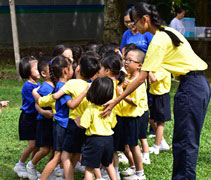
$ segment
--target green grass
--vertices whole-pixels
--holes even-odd
[[[15,70],[14,65],[4,65],[4,66],[0,64],[0,75],[4,72],[6,72],[6,78],[1,77],[0,84],[0,100],[9,100],[10,102],[9,106],[3,109],[3,113],[0,116],[0,180],[14,180],[19,179],[13,171],[14,164],[19,160],[21,153],[26,145],[26,142],[22,142],[18,140],[18,121],[20,112],[21,102],[21,90],[23,82],[12,79],[14,78],[16,73]],[[197,180],[207,180],[211,179],[211,152],[210,154],[211,148],[211,103],[208,108],[207,114],[202,132],[201,138],[201,142],[197,167]],[[154,180],[171,180],[173,158],[172,155],[172,151],[167,152],[161,152],[158,156],[154,155],[150,155],[151,161],[151,165],[144,165],[144,168],[147,179]],[[173,132],[173,126],[174,120],[166,123],[165,130],[165,137],[169,145],[171,145],[172,138]],[[171,106],[173,103],[173,97],[175,93],[177,88],[177,84],[173,83],[171,91]],[[38,170],[41,171],[44,167],[47,161],[47,157],[38,164]],[[81,180],[83,179],[81,174],[77,174],[75,180]],[[154,142],[154,139],[148,139],[149,146],[152,146]],[[119,169],[122,169],[128,165],[121,164]],[[13,76],[9,76],[10,73]]]

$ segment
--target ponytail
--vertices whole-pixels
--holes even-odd
[[[51,60],[49,64],[49,70],[50,78],[56,88],[57,81],[56,77],[55,77],[52,65],[53,60]]]
[[[120,85],[124,82],[126,74],[121,70],[120,70],[118,78],[119,83],[118,81],[118,85]]]
[[[140,18],[141,18],[145,15],[149,15],[150,19],[151,19],[151,23],[157,27],[160,31],[163,31],[171,38],[173,45],[177,47],[180,46],[181,43],[183,43],[175,34],[168,30],[164,30],[166,29],[162,27],[161,23],[161,19],[159,14],[157,10],[155,5],[151,5],[146,3],[141,2],[136,4],[134,10],[135,12],[131,13],[134,15],[134,13]]]

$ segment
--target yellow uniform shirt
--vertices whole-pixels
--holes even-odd
[[[143,66],[142,65],[142,70],[145,71],[161,71],[164,69],[171,73],[172,73],[175,78],[181,75],[184,75],[191,71],[203,70],[207,69],[207,64],[199,57],[195,54],[190,45],[186,39],[183,35],[172,28],[168,27],[165,27],[165,29],[170,31],[174,33],[183,43],[178,47],[174,46],[171,39],[168,35],[168,34],[162,31],[157,30],[148,48]]]
[[[74,99],[78,96],[87,88],[88,84],[86,81],[79,79],[72,79],[68,81],[67,81],[63,87],[61,89],[64,93],[69,95]],[[86,98],[87,97],[85,97],[78,106],[74,109],[70,109],[69,112],[69,118],[73,119],[73,120],[78,116],[80,116],[80,118],[87,107],[88,106],[88,102]]]
[[[85,134],[88,136],[94,135],[105,136],[109,136],[113,134],[114,133],[112,129],[113,128],[114,128],[117,122],[116,119],[116,114],[112,111],[111,115],[104,118],[101,117],[101,113],[102,113],[104,108],[101,106],[100,106],[93,104],[90,103],[83,114],[80,121],[80,125],[85,128],[86,128],[86,130]]]
[[[147,88],[147,84],[146,80],[144,84],[143,82],[143,87],[141,89],[142,93],[141,91],[141,103],[140,103],[142,107],[144,110],[144,111],[148,111],[148,103]]]
[[[127,97],[131,98],[133,103],[137,106],[132,105],[128,103],[124,100],[122,100],[121,108],[122,116],[125,117],[141,117],[143,114],[145,110],[144,104],[143,101],[143,95],[142,93],[147,90],[146,89],[145,83],[144,83],[141,85],[129,95]],[[129,82],[128,85],[130,85],[133,80]]]
[[[121,101],[114,107],[114,111],[115,111],[117,115],[122,116],[121,102],[123,101]],[[117,90],[118,82],[120,81],[116,80],[114,82],[113,80],[114,88],[114,92],[113,99],[117,98]]]
[[[152,72],[152,74],[156,77],[157,81],[156,81],[152,83],[151,82],[150,89],[150,93],[154,95],[162,95],[166,93],[169,93],[171,86],[171,74],[169,72],[165,71],[161,72],[162,71],[158,72],[158,71],[156,72]]]
[[[40,97],[38,101],[38,105],[41,107],[51,107],[54,115],[56,113],[55,104],[56,102],[54,98],[53,100],[52,94],[48,94],[47,96]]]

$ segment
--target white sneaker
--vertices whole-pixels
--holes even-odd
[[[149,138],[153,138],[157,136],[155,134],[151,134],[150,133]]]
[[[40,178],[41,174],[39,171],[36,171],[38,178]]]
[[[131,176],[135,174],[136,170],[133,168],[129,167],[129,168],[121,172],[121,175],[124,176]]]
[[[85,166],[82,166],[80,162],[77,162],[75,169],[75,171],[83,173],[85,173]]]
[[[156,155],[160,154],[159,153],[159,148],[155,148],[155,144],[153,147],[149,147],[149,151],[150,153],[154,153]]]
[[[148,164],[147,165],[151,164],[150,158],[149,157],[147,158],[148,157],[143,157],[142,159],[144,164]]]
[[[28,175],[28,179],[31,180],[37,180],[38,178],[37,173],[36,166],[31,167],[33,166],[31,166],[31,161],[29,161],[26,166],[27,173]]]
[[[61,177],[57,177],[59,178],[56,178],[56,180],[65,180],[65,179]]]
[[[127,158],[124,154],[125,153],[120,153],[118,154],[119,162],[126,163],[128,163],[128,159]]]
[[[20,165],[17,163],[16,164],[13,170],[14,170],[15,173],[21,178],[27,178],[28,177],[26,168],[25,167]]]
[[[120,174],[121,173],[117,172],[117,179],[120,180],[121,180]]]
[[[107,172],[103,167],[101,170],[101,175],[103,179],[110,180],[110,178]]]
[[[60,164],[59,166],[58,164],[54,170],[54,173],[53,171],[54,176],[60,177],[64,177],[64,169],[60,168]]]
[[[137,176],[136,174],[131,176],[125,177],[124,176],[123,180],[146,180],[146,176],[145,175],[139,176]]]
[[[166,139],[163,139],[160,144],[160,150],[162,151],[166,151],[170,150],[170,148],[166,141],[164,140]]]

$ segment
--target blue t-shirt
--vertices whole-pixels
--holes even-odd
[[[34,98],[32,94],[33,89],[39,87],[40,83],[34,84],[28,81],[26,81],[22,89],[22,107],[20,108],[23,112],[27,114],[36,113],[37,111],[35,107],[35,102]]]
[[[138,34],[133,34],[129,29],[126,31],[125,31],[122,37],[121,45],[120,46],[121,51],[123,47],[128,44],[136,44],[137,47],[146,53],[146,52],[151,41],[153,37],[153,35],[149,32],[144,33],[146,34],[140,34],[140,32],[136,33]]]
[[[38,91],[37,91],[41,97],[43,96],[47,96],[47,95],[52,93],[54,91],[54,87],[49,84],[50,83],[44,82],[40,87]],[[46,119],[45,117],[38,112],[37,119],[37,120]],[[51,108],[49,107],[45,108],[42,108],[46,110],[51,110]]]
[[[58,123],[61,127],[66,128],[67,128],[68,124],[69,116],[69,109],[67,105],[66,104],[67,100],[68,101],[73,99],[68,95],[63,95],[60,99],[56,100],[56,115],[55,113],[54,118]],[[65,83],[63,82],[57,82],[55,92],[57,92]]]

